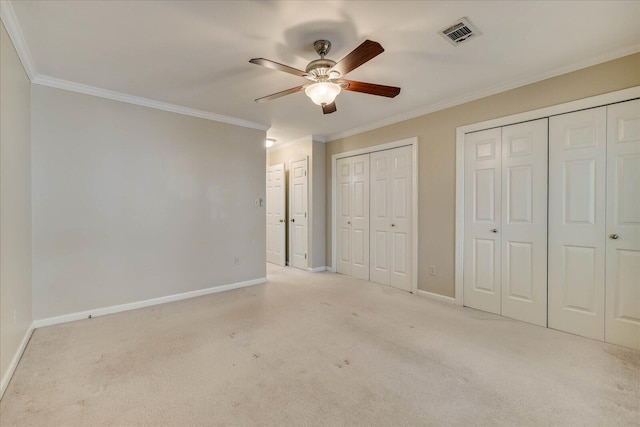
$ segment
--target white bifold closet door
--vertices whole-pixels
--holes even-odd
[[[549,262],[549,327],[633,348],[640,349],[640,101],[636,100],[557,116],[550,119],[550,135]]]
[[[626,102],[607,106],[607,155],[606,274],[605,341],[640,350],[640,100]]]
[[[543,119],[469,134],[465,138],[465,231],[464,254],[464,303],[468,306],[536,324],[546,326],[547,318],[547,119]]]
[[[370,253],[371,260],[370,267],[370,280],[374,282],[393,286],[406,291],[412,291],[411,273],[412,269],[411,249],[413,236],[411,232],[412,224],[412,184],[413,174],[412,147],[408,146],[394,149],[375,152],[370,154],[371,176],[371,205],[370,240],[371,244]]]
[[[562,115],[550,118],[549,141],[549,282],[549,327],[604,341],[605,285],[605,225],[606,165],[606,106]]]
[[[370,178],[369,165],[369,154],[338,159],[336,164],[337,180],[336,187],[337,193],[336,197],[337,203],[337,264],[336,269],[337,273],[349,275],[365,280],[369,280],[369,182]]]

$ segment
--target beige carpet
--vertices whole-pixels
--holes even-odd
[[[531,425],[640,425],[640,353],[623,348],[400,292],[390,288],[329,273],[306,273],[289,268],[269,267],[269,284],[36,330],[0,405],[1,426],[198,425],[280,426],[327,425],[397,426],[402,425],[520,426]]]

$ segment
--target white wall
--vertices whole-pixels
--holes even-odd
[[[32,321],[31,247],[31,218],[30,135],[30,82],[15,51],[3,24],[0,24],[0,375],[0,396],[4,390],[20,355],[21,345],[26,342]]]
[[[265,132],[35,85],[32,90],[33,264],[34,318],[39,319],[170,295],[265,277],[265,207],[254,207],[254,198],[265,198]],[[240,257],[240,264],[234,265],[234,256]]]

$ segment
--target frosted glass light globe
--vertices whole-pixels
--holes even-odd
[[[341,86],[335,83],[325,82],[320,82],[312,84],[305,89],[305,93],[315,104],[320,105],[329,104],[333,103],[337,95],[341,92]]]

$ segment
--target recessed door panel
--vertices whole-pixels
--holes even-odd
[[[607,106],[607,184],[606,267],[606,302],[605,341],[640,350],[640,183],[640,99]]]
[[[506,277],[503,277],[502,286],[506,286],[508,298],[520,300],[521,301],[532,302],[534,292],[533,287],[533,274],[532,270],[533,258],[532,243],[528,242],[507,242],[506,273]]]
[[[496,203],[496,191],[498,184],[496,181],[496,168],[489,168],[485,169],[478,169],[473,171],[474,177],[474,201],[473,205],[474,209],[474,222],[478,223],[482,222],[495,223],[496,221],[495,213]]]
[[[499,284],[499,279],[496,275],[495,265],[496,243],[494,239],[474,239],[474,260],[475,260],[473,272],[474,272],[474,290],[493,294],[499,299],[499,293],[495,290]]]
[[[601,308],[596,306],[596,300],[598,299],[597,260],[595,247],[582,247],[565,245],[564,249],[562,262],[564,267],[564,275],[562,285],[564,288],[564,293],[563,307],[567,310],[589,315],[592,316],[598,313]]]
[[[572,160],[564,162],[564,192],[563,197],[564,202],[565,224],[595,224],[596,200],[596,166],[597,158],[592,158]]]
[[[548,291],[549,327],[600,340],[604,340],[605,282],[605,193],[606,171],[606,106],[552,117],[549,123],[549,251],[548,260],[549,266]]]
[[[506,196],[508,197],[507,204],[507,221],[510,223],[532,223],[533,183],[533,166],[529,164],[508,168]]]

